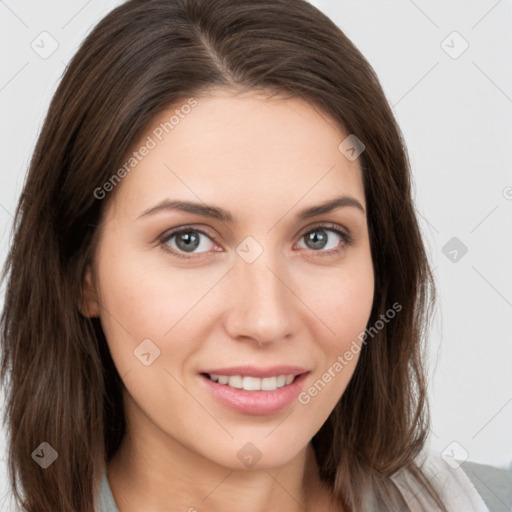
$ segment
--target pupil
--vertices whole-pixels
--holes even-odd
[[[176,242],[179,248],[183,250],[191,252],[199,245],[199,238],[197,234],[192,232],[184,232],[179,235]]]
[[[309,233],[308,238],[308,242],[312,242],[312,247],[309,247],[315,249],[320,249],[324,247],[327,239],[326,234],[324,230],[319,230]],[[320,233],[320,236],[318,236],[318,233]]]

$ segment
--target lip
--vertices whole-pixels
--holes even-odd
[[[283,365],[278,365],[266,368],[247,365],[243,366],[224,368],[210,369],[202,370],[200,373],[216,374],[230,376],[238,375],[255,377],[259,378],[270,377],[281,375],[300,375],[309,371],[305,368],[297,366]]]
[[[240,367],[236,373],[233,368],[227,369],[220,369],[206,373],[217,373],[223,375],[240,375],[257,377],[261,378],[278,375],[290,374],[297,375],[293,382],[273,391],[250,391],[235,388],[215,382],[202,374],[198,375],[201,383],[220,403],[237,412],[245,414],[262,416],[278,413],[294,402],[301,391],[305,381],[310,371],[289,367],[283,367],[259,369],[259,373],[255,373],[256,369],[248,371],[246,366],[243,372]],[[225,373],[228,369],[230,373]]]

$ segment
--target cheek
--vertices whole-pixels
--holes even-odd
[[[156,278],[143,263],[134,256],[134,250],[123,247],[123,241],[106,236],[105,241],[99,249],[98,256],[97,276],[99,284],[99,299],[101,307],[101,323],[115,363],[121,375],[130,370],[136,360],[133,351],[146,339],[155,340],[161,337],[166,329],[161,304],[168,303],[168,297],[162,295],[165,289],[160,282],[160,288],[155,288]]]
[[[313,311],[317,312],[318,318],[311,324],[316,326],[313,335],[315,342],[314,350],[321,362],[314,377],[310,380],[300,403],[308,407],[313,417],[320,419],[326,417],[343,394],[355,370],[360,354],[362,336],[368,324],[374,299],[374,274],[371,256],[369,251],[362,251],[336,272],[331,269],[328,273],[316,274],[314,280],[315,286],[302,286],[301,291],[303,299]]]
[[[298,288],[300,296],[304,302],[317,316],[317,329],[315,338],[322,347],[324,353],[332,358],[333,354],[343,353],[350,344],[365,329],[370,316],[374,297],[374,275],[371,257],[369,250],[359,252],[338,269],[318,272]]]
[[[161,352],[172,344],[173,361],[184,361],[190,353],[196,349],[193,343],[193,330],[201,326],[187,321],[204,295],[222,276],[223,270],[184,269],[174,268],[171,273],[168,265],[164,265],[161,258],[148,258],[146,252],[127,247],[123,248],[122,241],[112,238],[110,243],[105,242],[98,253],[97,279],[100,284],[101,323],[119,373],[122,375],[134,367],[138,367],[138,363],[134,356],[134,350],[145,340],[150,339]],[[182,343],[183,338],[187,338],[187,343]]]
[[[366,275],[358,277],[350,277],[346,279],[336,288],[330,287],[326,293],[325,302],[328,306],[327,310],[333,325],[333,329],[341,339],[346,338],[346,334],[353,331],[353,328],[365,326],[370,314],[371,307],[373,302],[373,290],[374,292],[373,280],[369,276]]]
[[[317,323],[318,328],[314,337],[318,359],[321,363],[308,381],[303,391],[298,397],[299,404],[306,411],[311,423],[311,433],[318,431],[344,393],[353,375],[360,356],[362,334],[365,330],[370,316],[374,293],[374,276],[371,261],[369,260],[346,272],[339,272],[339,283],[333,283],[332,274],[329,279],[318,281],[322,293],[310,294],[309,298],[312,302],[316,301],[320,319]]]

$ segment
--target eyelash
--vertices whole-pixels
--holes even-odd
[[[200,256],[202,253],[193,253],[189,256],[170,248],[167,244],[172,238],[186,232],[192,232],[199,233],[205,236],[215,243],[215,241],[211,235],[200,229],[190,226],[184,226],[169,233],[165,233],[159,240],[161,248],[166,252],[181,259],[190,260]],[[351,236],[346,232],[341,229],[337,224],[321,224],[320,225],[314,226],[301,234],[299,240],[309,233],[322,229],[336,233],[342,240],[341,247],[327,251],[320,250],[318,251],[310,250],[310,252],[317,253],[317,257],[332,256],[340,252],[342,247],[346,247],[351,245],[353,241]]]

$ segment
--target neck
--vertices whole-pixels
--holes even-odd
[[[188,512],[207,510],[211,512],[283,512],[300,512],[318,510],[328,510],[325,499],[326,493],[318,478],[318,470],[312,446],[308,445],[291,460],[282,466],[270,469],[234,469],[217,464],[186,447],[155,427],[151,432],[127,432],[117,453],[108,464],[107,473],[112,492],[120,512],[133,512],[143,510],[150,512],[167,512],[171,503],[173,510]]]

